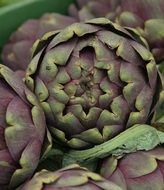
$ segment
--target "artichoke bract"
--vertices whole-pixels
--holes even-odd
[[[157,78],[157,73],[156,64],[152,55],[144,46],[136,42],[132,36],[123,28],[105,18],[98,18],[82,23],[75,23],[59,32],[50,33],[45,35],[42,40],[35,43],[35,49],[32,61],[29,65],[26,74],[26,84],[36,95],[40,101],[47,118],[47,123],[53,135],[61,142],[73,148],[84,149],[99,144],[112,138],[127,128],[137,124],[147,122],[153,109],[153,97],[155,94]]]
[[[35,99],[34,95],[27,89],[21,79],[19,74],[12,71],[8,68],[0,64],[0,189],[2,190],[15,189],[16,187],[30,178],[38,165],[41,154],[42,146],[45,133],[45,126],[46,128],[44,113]],[[31,101],[33,104],[32,106]]]
[[[105,159],[101,167],[100,174],[104,177],[117,184],[124,190],[149,190],[147,189],[156,190],[163,190],[164,186],[164,150],[162,147],[158,147],[154,149],[146,152],[147,151],[140,151],[133,153],[125,155],[123,158],[110,157]]]
[[[66,190],[116,190],[122,190],[121,188],[113,183],[106,180],[99,175],[77,165],[71,165],[67,167],[62,169],[55,172],[51,172],[46,170],[43,170],[35,174],[35,175],[31,180],[26,183],[21,187],[17,189],[21,190],[27,190],[31,189],[38,190],[61,190],[59,189]]]
[[[36,39],[41,38],[44,33],[54,30],[58,30],[63,28],[75,22],[77,20],[74,18],[54,13],[48,13],[43,15],[40,19],[32,19],[27,21],[19,27],[17,31],[12,34],[8,43],[4,46],[2,54],[2,57],[3,63],[9,67],[14,70],[26,70],[27,67],[31,59],[32,53],[32,46]]]
[[[112,21],[116,22],[125,27],[132,27],[138,30],[139,33],[145,37],[149,44],[151,50],[155,57],[158,62],[164,60],[164,0],[137,0],[134,2],[130,0],[76,0],[77,4],[72,4],[69,8],[69,13],[76,18],[81,21],[91,19],[97,17],[106,17]]]

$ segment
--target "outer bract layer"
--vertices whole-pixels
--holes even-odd
[[[108,140],[127,128],[139,123],[143,123],[147,122],[153,107],[153,97],[155,94],[157,78],[157,69],[152,54],[143,46],[135,41],[131,35],[126,30],[104,18],[100,18],[91,20],[85,23],[76,23],[59,32],[47,34],[42,40],[35,44],[36,47],[33,58],[27,69],[26,78],[26,84],[36,95],[40,101],[43,107],[47,117],[47,122],[54,136],[62,142],[73,148],[82,149],[90,147]]]
[[[139,33],[145,37],[149,44],[151,50],[155,57],[158,62],[164,60],[164,0],[135,0],[135,2],[131,0],[77,0],[77,5],[72,4],[69,9],[70,15],[75,17],[82,21],[90,19],[97,17],[104,17],[108,18],[113,21],[116,22],[125,27],[132,27],[138,30]]]
[[[32,53],[32,46],[35,41],[47,32],[61,29],[75,22],[77,20],[74,18],[58,14],[44,14],[40,19],[30,20],[26,21],[23,25],[19,27],[17,31],[12,34],[9,41],[4,47],[2,54],[2,59],[5,65],[9,66],[11,69],[16,70],[21,70],[19,69],[25,70],[27,67],[31,59]]]
[[[17,75],[18,74],[13,72],[5,66],[0,65],[0,189],[3,190],[13,189],[22,183],[30,177],[31,177],[38,164],[45,132],[45,123],[44,114],[42,110],[35,101],[34,95],[26,88],[21,80]],[[33,100],[34,105],[30,104],[27,99]]]
[[[52,172],[44,170],[43,170],[35,175],[32,179],[19,189],[20,190],[71,190],[122,190],[122,189],[113,183],[106,180],[99,175],[77,165],[72,165],[55,172]]]
[[[159,147],[147,152],[143,151],[140,151],[126,155],[122,158],[108,157],[110,158],[105,159],[101,167],[101,171],[100,172],[102,176],[117,184],[124,190],[150,190],[148,189],[155,190],[163,190],[164,186],[164,149]]]

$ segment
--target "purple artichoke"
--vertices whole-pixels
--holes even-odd
[[[140,151],[126,155],[122,158],[110,157],[105,159],[102,164],[100,174],[104,177],[117,184],[124,190],[163,190],[164,186],[164,148],[160,147],[159,147],[149,151]]]
[[[157,76],[157,71],[156,64],[152,55],[144,46],[136,42],[132,35],[127,31],[118,25],[111,22],[105,18],[97,18],[84,23],[75,23],[60,32],[54,32],[54,34],[44,36],[35,46],[36,48],[31,62],[28,67],[26,75],[26,84],[36,95],[40,102],[45,112],[47,119],[47,123],[53,135],[60,142],[73,148],[80,149],[84,149],[99,144],[112,138],[127,128],[131,127],[135,124],[143,123],[147,123],[154,107],[153,99],[156,90]]]
[[[53,14],[47,14],[43,15],[39,20],[35,19],[26,21],[22,26],[20,26],[18,30],[12,34],[9,41],[4,47],[2,54],[2,59],[5,65],[9,67],[14,70],[26,70],[27,67],[31,59],[32,52],[32,48],[33,44],[37,39],[42,37],[42,35],[49,31],[62,29],[63,28],[75,22],[77,20],[75,19],[67,16],[51,13]]]
[[[135,2],[131,0],[77,0],[77,5],[72,4],[69,9],[70,15],[75,17],[82,21],[97,17],[106,17],[113,21],[118,23],[123,26],[136,28],[140,34],[144,36],[148,42],[151,50],[155,57],[158,62],[164,60],[164,0],[136,0]]]
[[[45,123],[44,114],[42,110],[35,99],[34,95],[27,89],[22,81],[19,73],[15,73],[6,67],[0,64],[0,189],[3,190],[13,189],[22,183],[26,180],[31,177],[37,166],[41,155],[42,146],[45,133]],[[33,105],[30,103],[32,101]]]
[[[35,176],[23,186],[18,189],[20,190],[70,190],[122,190],[121,188],[113,183],[106,180],[99,175],[77,165],[72,165],[55,172],[52,172],[44,170],[40,172],[35,174]]]

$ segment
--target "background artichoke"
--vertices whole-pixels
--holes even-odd
[[[112,181],[117,184],[124,190],[149,190],[147,189],[156,190],[163,190],[164,186],[164,149],[163,147],[159,147],[149,151],[139,151],[135,153],[128,154],[121,158],[113,157],[106,158],[101,166],[100,174],[104,177]]]
[[[35,100],[35,99],[31,92],[25,87],[20,77],[19,78],[19,73],[15,73],[6,67],[0,64],[0,189],[3,190],[13,189],[22,183],[30,177],[31,177],[37,166],[40,158],[45,131],[46,124],[45,123],[44,113]],[[27,99],[27,98],[37,104],[32,105]]]
[[[145,37],[148,42],[151,49],[156,59],[156,61],[161,62],[164,58],[164,0],[136,0],[135,2],[130,0],[76,0],[77,4],[72,4],[69,9],[70,15],[75,17],[82,21],[97,17],[106,17],[113,21],[118,23],[123,26],[130,27],[137,29],[139,33]]]
[[[155,95],[157,79],[157,71],[153,56],[145,47],[135,41],[133,37],[125,30],[116,24],[111,23],[108,19],[100,18],[83,23],[76,23],[59,32],[51,33],[44,36],[42,40],[35,44],[36,48],[31,62],[28,67],[26,75],[26,84],[36,95],[40,101],[46,114],[48,124],[53,134],[59,141],[68,145],[73,148],[81,149],[90,147],[96,144],[99,144],[111,138],[127,128],[139,123],[143,123],[147,122],[152,111],[153,107],[153,96]]]
[[[44,170],[40,172],[35,174],[35,176],[28,182],[23,186],[18,189],[20,190],[27,190],[31,189],[40,190],[87,190],[122,190],[121,188],[113,183],[106,180],[99,175],[77,165],[72,165],[55,172],[52,172]]]
[[[43,34],[50,31],[57,30],[61,29],[75,22],[77,20],[74,18],[54,13],[48,14],[48,13],[44,15],[39,19],[34,19],[26,21],[26,22],[19,27],[17,31],[12,34],[8,43],[4,46],[2,54],[2,59],[4,64],[10,67],[11,69],[16,70],[25,70],[27,67],[31,59],[32,53],[32,46],[35,41],[39,38],[41,38]]]

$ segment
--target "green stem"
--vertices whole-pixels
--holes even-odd
[[[115,154],[120,155],[126,153],[134,152],[138,150],[150,150],[157,146],[158,144],[163,143],[164,143],[164,133],[158,131],[154,128],[148,125],[142,124],[137,124],[123,132],[114,138],[102,144],[96,146],[90,149],[86,150],[79,151],[73,150],[70,151],[64,155],[63,164],[64,166],[69,164],[76,163],[86,163],[94,161],[98,159],[99,158],[103,158],[108,156],[111,154]]]

